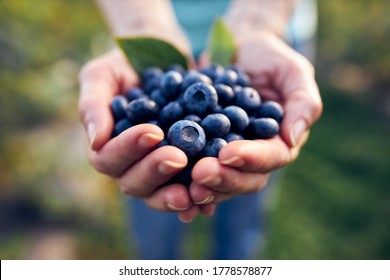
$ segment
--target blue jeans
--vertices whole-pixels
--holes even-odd
[[[216,212],[213,218],[213,225],[210,231],[212,242],[209,247],[213,249],[207,258],[214,259],[251,259],[255,257],[258,250],[261,237],[262,216],[261,213],[261,197],[262,191],[254,194],[239,196],[218,205]],[[185,240],[188,225],[184,224],[179,221],[176,213],[165,213],[153,210],[147,207],[143,201],[139,199],[131,198],[129,205],[129,214],[131,215],[133,236],[138,258],[143,259],[182,259],[186,257],[183,256],[182,245]]]

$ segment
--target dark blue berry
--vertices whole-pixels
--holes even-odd
[[[246,131],[245,130],[249,124],[249,118],[247,113],[241,108],[237,106],[233,105],[232,105],[225,108],[224,107],[223,114],[228,117],[231,123],[231,131],[240,133],[244,131]]]
[[[184,118],[184,120],[188,120],[193,121],[199,124],[201,123],[201,118],[199,116],[192,114],[188,115]]]
[[[230,132],[225,136],[224,140],[225,139],[227,143],[231,143],[229,142],[240,140],[244,140],[244,138],[241,134],[233,133],[235,132]]]
[[[184,70],[186,69],[182,68],[184,67],[178,64],[174,64],[170,66],[167,69],[167,71],[171,71],[171,70],[179,72],[182,76],[184,75],[186,71]]]
[[[173,176],[167,183],[168,184],[180,184],[189,187],[192,181],[192,176],[191,178],[193,167],[193,165],[192,164],[188,164],[187,166],[178,173]]]
[[[129,103],[126,109],[127,117],[129,121],[135,124],[143,123],[156,118],[158,114],[159,109],[157,104],[154,101],[144,98],[140,99],[134,100],[133,101]]]
[[[150,99],[154,101],[158,104],[159,108],[162,108],[168,104],[169,102],[163,95],[162,97],[161,91],[158,87],[157,89],[154,89],[150,94]]]
[[[145,81],[143,85],[144,92],[148,95],[149,95],[156,89],[160,89],[161,77],[155,77],[151,78]]]
[[[206,142],[206,138],[205,133],[203,129],[200,125],[195,122],[186,120],[181,120],[174,123],[169,129],[167,135],[168,142],[169,144],[177,147],[183,151],[187,156],[192,157],[196,156],[202,151],[204,147]]]
[[[169,145],[169,144],[167,139],[163,139],[157,146],[157,148],[158,148]]]
[[[256,116],[259,118],[271,118],[275,119],[280,124],[282,120],[284,115],[284,111],[281,105],[278,103],[274,101],[267,101],[263,103],[262,103],[260,107],[257,112]]]
[[[216,77],[217,77],[223,74],[225,70],[224,69],[221,65],[214,63],[213,63],[202,69],[200,72],[204,74],[209,77],[212,81],[215,81]]]
[[[189,114],[195,114],[201,117],[205,116],[208,112],[213,112],[218,103],[218,96],[216,91],[214,87],[208,84],[203,83],[199,82],[194,84],[187,89],[184,93],[183,100],[185,108]]]
[[[133,126],[126,117],[125,119],[122,119],[115,124],[114,126],[113,135],[114,137],[118,135],[129,128]]]
[[[157,77],[158,78],[160,78],[163,74],[164,73],[161,68],[157,67],[151,67],[147,69],[142,73],[141,79],[143,84],[144,84],[148,81]]]
[[[216,84],[214,85],[213,85],[216,90],[217,91],[219,104],[220,104],[223,106],[228,106],[233,104],[235,98],[235,94],[232,88],[224,84]]]
[[[184,75],[183,82],[181,87],[182,91],[184,91],[193,84],[201,82],[205,84],[210,84],[212,83],[211,79],[207,76],[201,73],[196,70],[190,70]]]
[[[114,119],[115,123],[116,122],[124,118],[126,118],[126,108],[128,104],[128,103],[127,99],[123,96],[121,95],[119,95],[114,97],[111,103],[111,109]]]
[[[230,126],[231,126],[229,118],[223,114],[219,113],[215,113],[217,114],[210,114],[204,118],[201,122],[201,126],[204,130],[208,138],[221,138],[225,137],[230,130]]]
[[[181,87],[183,80],[183,78],[180,72],[172,70],[170,70],[163,75],[160,81],[161,94],[168,100],[172,100],[176,98],[179,95]]]
[[[207,142],[202,152],[202,156],[207,157],[218,157],[219,152],[227,143],[224,139],[218,138],[213,138]]]
[[[247,134],[250,139],[267,139],[271,138],[275,136],[279,133],[279,125],[276,120],[275,120],[271,118],[256,118],[258,119],[253,119],[250,123],[247,130]]]
[[[215,78],[215,82],[216,84],[221,83],[229,86],[232,87],[237,84],[238,75],[234,70],[228,69],[222,74]]]
[[[127,100],[130,102],[134,100],[142,98],[146,98],[147,97],[143,90],[139,87],[135,87],[130,89],[129,89],[126,94]]]
[[[248,75],[244,72],[240,72],[239,74],[238,72],[237,85],[239,85],[243,87],[249,87],[250,85],[250,79]]]
[[[163,127],[167,128],[173,124],[175,122],[183,118],[184,114],[184,112],[183,108],[179,102],[175,101],[172,101],[169,103],[161,110],[160,111],[158,119],[159,123],[161,123]]]
[[[240,107],[245,110],[248,114],[250,114],[258,110],[261,104],[261,101],[259,93],[253,88],[251,87],[245,87],[236,93],[236,97],[235,101],[236,105]]]

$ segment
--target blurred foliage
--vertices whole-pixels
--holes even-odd
[[[0,234],[0,258],[14,259],[38,256],[31,253],[42,240],[38,238],[48,232],[62,232],[74,239],[73,258],[88,259],[118,259],[135,257],[125,223],[127,217],[122,200],[112,180],[95,172],[87,161],[84,132],[78,121],[77,104],[77,77],[79,69],[85,62],[108,49],[112,43],[107,29],[93,1],[42,0],[38,3],[25,0],[0,0]],[[389,184],[390,148],[388,144],[390,137],[388,122],[390,114],[390,54],[388,50],[390,43],[390,6],[387,0],[354,1],[318,0],[320,16],[318,39],[317,75],[323,97],[325,110],[322,119],[313,127],[311,137],[298,160],[288,168],[270,217],[267,243],[262,257],[276,259],[390,259],[389,223],[390,201]],[[200,259],[207,256],[206,230],[209,225],[209,219],[201,218],[195,221],[194,230],[186,249],[192,258]]]

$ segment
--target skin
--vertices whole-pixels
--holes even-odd
[[[120,50],[115,49],[87,63],[80,72],[80,85],[79,114],[89,140],[89,159],[95,169],[114,178],[124,194],[144,199],[148,206],[159,211],[177,212],[181,221],[190,222],[200,213],[209,216],[213,215],[217,204],[238,195],[256,192],[262,189],[267,182],[270,172],[294,161],[308,138],[310,126],[320,117],[322,110],[322,103],[314,77],[314,68],[305,58],[294,51],[280,39],[276,32],[265,23],[259,25],[259,21],[237,24],[237,14],[225,20],[235,36],[238,48],[236,60],[251,77],[255,87],[261,92],[263,98],[280,102],[285,110],[285,117],[282,123],[280,136],[267,140],[245,140],[231,142],[222,149],[218,158],[203,158],[194,167],[192,174],[193,181],[189,188],[176,184],[159,187],[186,166],[187,158],[181,150],[170,145],[155,149],[156,145],[163,139],[164,135],[161,129],[151,124],[143,124],[132,127],[113,139],[110,139],[114,123],[110,109],[110,103],[113,97],[138,84],[140,80]],[[186,53],[191,53],[188,43],[174,20],[167,23],[166,17],[159,25],[157,16],[141,22],[155,21],[142,29],[144,35],[156,34],[163,39],[170,41]],[[209,62],[205,53],[197,66],[201,67]],[[155,32],[159,28],[163,28],[164,32]]]

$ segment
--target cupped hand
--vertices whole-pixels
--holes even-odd
[[[310,126],[320,117],[322,110],[322,103],[314,75],[314,68],[307,59],[289,47],[286,43],[271,32],[265,31],[237,36],[238,53],[235,60],[251,78],[252,84],[260,93],[264,100],[274,100],[282,104],[285,114],[280,129],[280,134],[272,139],[262,140],[244,140],[229,142],[220,152],[218,158],[204,158],[195,165],[192,173],[193,181],[189,189],[191,199],[198,207],[198,211],[209,213],[211,208],[215,208],[215,204],[237,195],[257,192],[266,185],[270,172],[294,161],[308,138]],[[193,209],[191,213],[180,213],[189,219],[197,214]],[[207,64],[207,56],[203,56],[201,66]]]
[[[123,53],[118,48],[110,52],[87,63],[80,72],[80,87],[79,110],[80,118],[88,136],[89,144],[89,158],[95,169],[116,179],[122,192],[128,195],[144,199],[148,206],[159,211],[173,211],[178,212],[192,208],[192,204],[187,187],[177,184],[158,187],[164,184],[173,176],[186,166],[188,157],[179,149],[172,146],[156,147],[164,137],[163,131],[157,126],[150,124],[142,124],[134,126],[115,137],[111,139],[114,123],[110,107],[111,100],[114,96],[122,93],[138,84],[138,77],[127,61]]]

